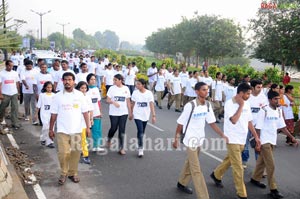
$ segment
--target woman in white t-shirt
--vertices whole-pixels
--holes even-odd
[[[131,98],[132,102],[133,117],[137,127],[138,149],[138,157],[142,157],[144,155],[143,150],[143,138],[145,133],[145,129],[150,116],[150,112],[152,115],[152,123],[155,123],[156,119],[155,111],[154,106],[154,97],[151,91],[147,90],[146,87],[146,82],[144,79],[141,79],[137,80],[136,85],[137,90],[134,91]]]
[[[133,70],[132,66],[130,62],[128,65],[128,67],[125,72],[125,85],[129,88],[130,92],[131,96],[134,90],[135,77],[136,77],[134,69]]]
[[[114,85],[110,87],[107,93],[107,98],[106,100],[109,105],[109,114],[111,125],[111,126],[108,133],[108,138],[107,145],[109,148],[111,144],[111,140],[117,130],[118,128],[119,130],[119,152],[121,155],[125,155],[126,153],[124,149],[124,140],[126,124],[128,116],[129,114],[129,119],[132,119],[132,112],[130,98],[130,92],[127,86],[124,86],[123,83],[124,79],[122,75],[118,74],[114,76],[113,81],[114,81]]]
[[[155,84],[154,82],[155,86],[155,90],[157,94],[157,101],[155,101],[159,109],[162,109],[161,103],[163,94],[164,94],[165,89],[166,85],[166,79],[163,73],[163,69],[159,69],[158,75],[157,76]]]
[[[42,127],[40,138],[41,145],[45,145],[50,148],[55,148],[55,147],[51,138],[50,140],[49,133],[49,127],[51,114],[50,111],[50,107],[52,103],[53,98],[55,94],[54,91],[54,87],[51,81],[48,81],[44,83],[44,84],[40,94],[39,95],[38,104],[37,102],[36,109],[34,117],[36,122],[38,119],[38,113],[40,109],[40,115],[43,126]]]
[[[84,96],[85,101],[88,106],[88,109],[90,121],[90,126],[86,126],[86,124],[83,116],[80,117],[82,117],[81,122],[82,129],[81,138],[81,143],[82,153],[81,162],[86,164],[90,164],[91,162],[89,157],[88,144],[86,137],[86,130],[87,128],[91,128],[92,125],[93,127],[93,107],[91,98],[88,95],[87,97],[87,93],[89,89],[88,84],[85,82],[87,81],[81,81],[76,85],[76,89],[82,92]]]
[[[294,116],[292,107],[294,106],[294,100],[293,95],[292,97],[294,87],[292,85],[288,85],[285,87],[285,91],[284,100],[285,104],[287,104],[287,106],[282,106],[285,119],[285,121],[287,128],[292,135],[293,135],[294,129]],[[286,137],[286,143],[291,145],[291,139],[288,137]]]
[[[89,96],[92,102],[93,110],[93,116],[92,121],[93,119],[93,124],[91,129],[93,142],[93,151],[96,152],[103,152],[106,150],[102,148],[101,149],[102,141],[102,121],[101,98],[99,90],[96,85],[97,85],[96,75],[95,75],[91,73],[87,76],[87,80],[89,89],[87,93],[87,96]]]

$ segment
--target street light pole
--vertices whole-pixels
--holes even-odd
[[[65,42],[64,29],[65,26],[71,24],[69,22],[67,23],[57,23],[57,24],[62,26],[63,30],[63,37],[62,46],[62,50],[65,50]]]
[[[37,12],[31,9],[30,11],[40,16],[40,41],[42,45],[42,19],[43,15],[44,15],[51,12],[51,10],[50,10],[46,12],[41,13],[43,12]]]

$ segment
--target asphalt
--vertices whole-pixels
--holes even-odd
[[[179,192],[176,188],[178,177],[186,156],[183,149],[177,150],[173,150],[170,144],[175,132],[176,123],[179,113],[175,113],[173,106],[170,111],[166,109],[166,103],[164,102],[163,110],[156,109],[157,123],[154,125],[164,131],[161,131],[148,125],[146,129],[146,137],[149,141],[143,158],[138,158],[135,144],[130,144],[130,139],[136,137],[136,128],[133,121],[128,120],[126,130],[128,148],[126,156],[120,156],[116,150],[104,154],[90,153],[92,165],[79,164],[79,176],[81,180],[79,184],[75,184],[68,180],[64,186],[59,186],[57,182],[59,175],[59,167],[56,149],[49,149],[40,145],[39,139],[39,135],[41,127],[37,126],[33,126],[27,122],[23,121],[23,128],[15,132],[13,135],[21,149],[25,151],[35,162],[33,169],[42,172],[42,178],[40,185],[45,195],[49,199],[55,199],[60,198],[69,199],[95,198],[100,199],[118,199],[122,198],[129,199],[150,199],[154,198],[159,199],[172,199],[176,198],[189,199],[196,198],[195,194],[189,195]],[[286,146],[284,136],[279,135],[278,144],[274,152],[276,168],[276,177],[279,189],[287,199],[295,199],[300,198],[300,172],[299,168],[300,162],[299,153],[300,149]],[[230,168],[224,176],[223,181],[225,187],[222,189],[215,187],[209,176],[212,171],[221,162],[203,153],[201,153],[199,159],[211,199],[218,199],[222,198],[227,199],[235,198],[235,190],[231,170]],[[255,187],[249,183],[255,164],[253,151],[251,151],[251,157],[245,170],[245,181],[248,193],[248,198],[257,198],[261,199],[268,198],[268,189],[260,189]],[[110,125],[108,115],[108,105],[103,102],[102,104],[104,112],[103,125],[103,135],[106,136]],[[220,159],[224,158],[226,154],[226,150],[219,151],[208,149],[206,152]],[[37,198],[32,186],[25,185],[25,190],[29,198],[33,199]],[[208,125],[206,128],[206,134],[208,138],[217,138],[218,136]],[[9,146],[10,144],[6,136],[0,136],[5,146]],[[152,147],[148,146],[151,140]],[[221,122],[218,126],[223,127]],[[266,178],[262,181],[267,183]]]

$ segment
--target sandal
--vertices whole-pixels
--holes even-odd
[[[59,178],[58,183],[59,185],[63,185],[66,181],[66,176],[65,175],[61,175]]]
[[[126,155],[126,153],[124,149],[121,149],[119,152],[120,155]]]
[[[79,177],[77,176],[68,176],[69,179],[75,183],[79,183],[80,181]]]

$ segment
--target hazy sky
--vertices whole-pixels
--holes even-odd
[[[107,29],[114,31],[120,37],[120,41],[127,41],[137,44],[144,44],[145,38],[160,28],[169,27],[180,22],[183,15],[190,19],[197,10],[199,15],[206,14],[210,15],[212,14],[219,15],[226,18],[230,18],[244,26],[248,25],[248,19],[255,17],[256,13],[260,7],[261,0],[168,0],[71,0],[8,0],[9,10],[9,16],[15,19],[21,19],[28,22],[19,29],[20,34],[26,34],[29,30],[33,30],[36,36],[38,28],[40,30],[40,19],[38,15],[30,11],[30,9],[40,12],[52,11],[43,17],[43,38],[54,32],[62,32],[62,27],[56,23],[71,23],[65,27],[65,34],[72,37],[72,31],[76,28],[80,28],[89,34],[93,34],[97,31],[103,32]]]

